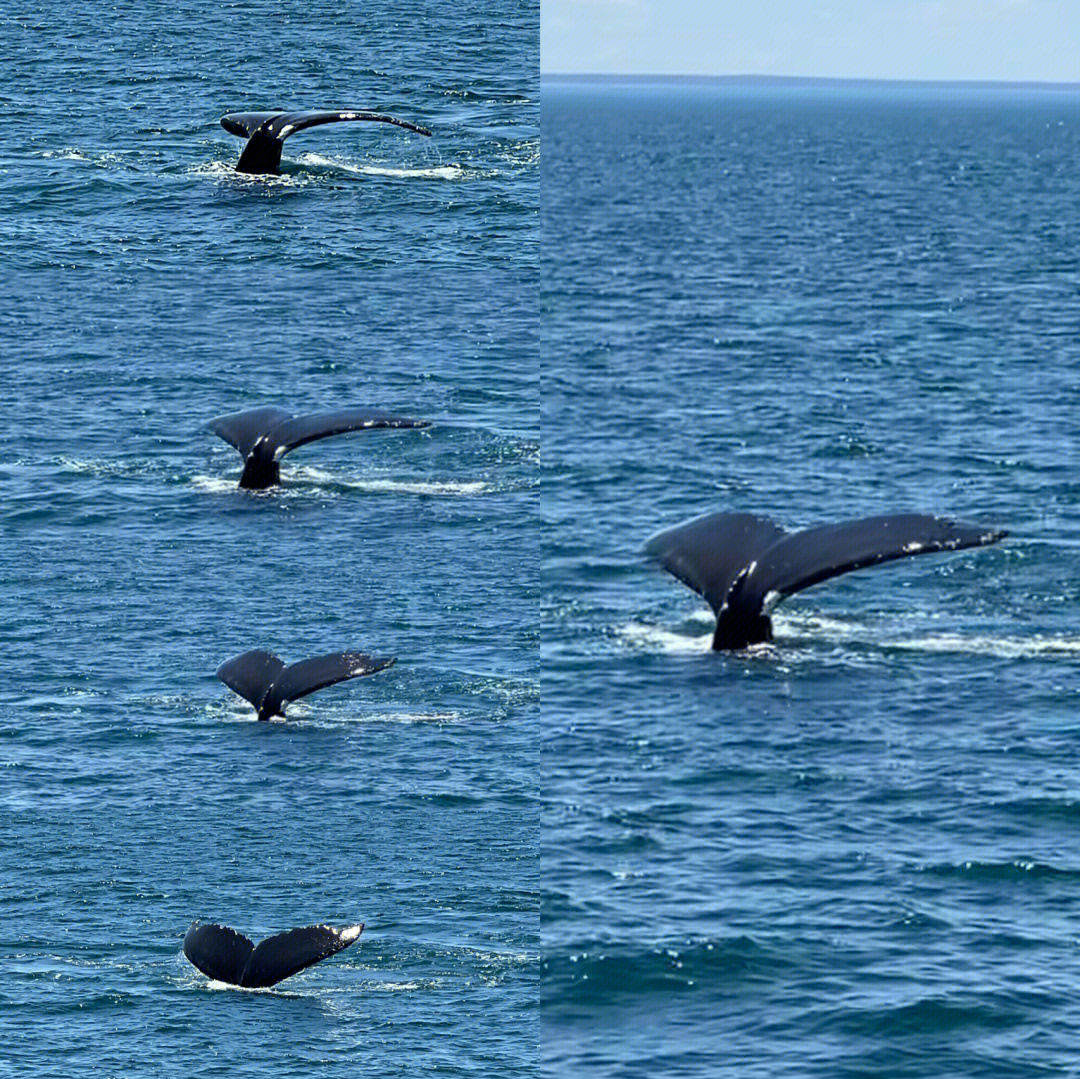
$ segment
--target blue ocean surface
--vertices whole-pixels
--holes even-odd
[[[26,1076],[505,1076],[533,1068],[538,1039],[537,684],[538,632],[538,10],[533,0],[75,5],[18,0],[5,11],[0,80],[6,127],[0,150],[4,449],[0,463],[0,636],[7,674],[0,690],[0,1074]],[[192,919],[223,922],[256,939],[297,925],[366,923],[354,947],[268,991],[240,991],[210,982],[183,959],[180,942]],[[433,421],[427,430],[362,432],[304,446],[284,459],[280,490],[238,491],[241,457],[206,429],[213,417],[259,404],[306,412],[345,404],[381,408]],[[389,672],[333,687],[290,706],[288,721],[265,722],[213,677],[220,662],[250,648],[272,649],[289,661],[351,648],[399,657]],[[298,133],[286,143],[281,176],[244,178],[232,170],[242,144],[218,125],[226,111],[352,107],[388,112],[433,129],[429,140],[384,124],[345,124]]]
[[[1008,1077],[1075,1074],[1080,1051],[1080,364],[1080,93],[1032,88],[553,80],[543,86],[542,410],[544,431],[542,705],[542,1055],[546,1074],[562,1076]],[[901,510],[944,513],[1011,530],[1001,546],[913,559],[833,580],[790,599],[775,612],[776,642],[739,654],[710,653],[711,614],[696,595],[641,556],[643,542],[656,531],[710,510],[760,513],[789,528]]]

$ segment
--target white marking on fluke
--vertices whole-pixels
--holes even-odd
[[[361,933],[363,926],[361,925],[351,926],[337,932],[338,937],[343,941],[350,942],[356,939]]]

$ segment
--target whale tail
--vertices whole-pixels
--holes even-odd
[[[355,110],[338,110],[334,111],[273,112],[238,114],[228,114],[221,119],[222,126],[231,133],[249,139],[236,166],[237,171],[253,174],[272,174],[279,170],[284,139],[297,132],[314,126],[338,122],[365,121],[389,123],[424,136],[432,136],[430,130],[389,115]]]
[[[647,542],[645,551],[682,582],[704,597],[717,615],[713,649],[742,648],[772,639],[770,611],[778,600],[840,574],[910,556],[975,547],[1000,541],[1007,532],[932,516],[909,514],[880,516],[816,527],[790,534],[769,520],[746,514],[710,514],[658,534]]]
[[[236,448],[244,459],[244,469],[239,482],[240,487],[250,489],[264,489],[280,482],[280,460],[288,452],[311,441],[353,431],[383,428],[422,428],[430,426],[430,421],[413,419],[368,409],[350,408],[298,416],[276,407],[265,407],[222,416],[211,421],[208,428]]]
[[[256,708],[259,720],[267,720],[276,715],[284,715],[285,704],[327,687],[353,678],[371,675],[394,665],[395,657],[379,657],[357,652],[334,653],[298,662],[289,666],[273,653],[260,650],[252,650],[228,660],[219,667],[216,674],[222,682]]]
[[[270,986],[347,948],[358,939],[363,929],[362,924],[339,929],[324,925],[293,929],[265,939],[257,946],[245,936],[221,924],[202,924],[196,921],[189,927],[183,942],[184,954],[193,965],[211,979],[246,988],[262,988]]]

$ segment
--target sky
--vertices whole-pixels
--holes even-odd
[[[901,79],[1080,82],[1080,0],[541,0],[541,66],[543,73],[753,75]]]

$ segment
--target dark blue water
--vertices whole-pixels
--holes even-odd
[[[528,1071],[536,1057],[538,924],[536,717],[538,120],[536,4],[516,1],[316,3],[17,4],[5,12],[0,78],[6,131],[0,148],[3,380],[7,408],[2,462],[0,633],[7,675],[0,693],[3,779],[0,783],[0,1073],[45,1076],[511,1075]],[[239,456],[205,429],[216,414],[264,403],[307,411],[347,402],[432,419],[430,430],[357,434],[303,447],[285,460],[280,492],[238,492]],[[367,923],[357,946],[266,993],[215,988],[182,959],[180,941],[191,919],[220,920],[256,938],[296,925]],[[328,690],[292,706],[288,722],[262,723],[213,676],[222,659],[258,646],[292,659],[352,647],[398,656],[390,672]],[[280,178],[246,179],[231,172],[241,144],[217,125],[225,111],[330,106],[374,107],[431,127],[433,141],[374,123],[320,128],[289,140]]]
[[[1080,1036],[1080,632],[1080,366],[1080,98],[1077,94],[783,86],[553,83],[544,87],[543,268],[544,582],[542,771],[545,776],[542,1043],[548,1075],[636,1076],[1020,1076],[1073,1073]],[[833,581],[791,599],[776,612],[776,645],[736,656],[709,653],[711,617],[697,596],[640,558],[641,543],[657,529],[712,509],[761,513],[791,527],[903,509],[948,513],[1012,530],[1002,547],[917,559]]]

